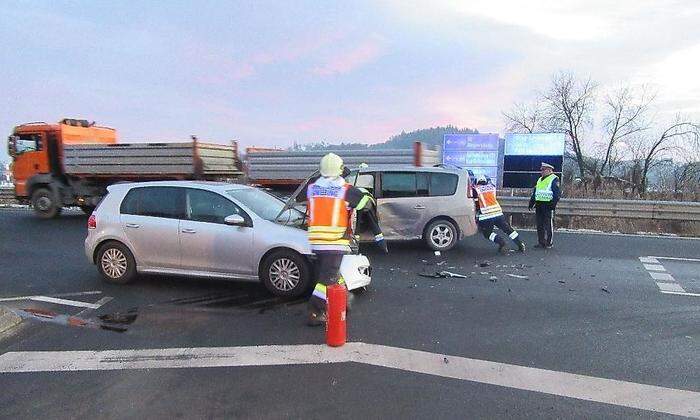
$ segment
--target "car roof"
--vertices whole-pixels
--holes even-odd
[[[443,173],[464,174],[468,173],[466,169],[461,169],[444,167],[422,166],[390,165],[370,165],[364,168],[351,168],[352,172],[356,170],[362,173],[373,172],[420,172]]]
[[[234,190],[253,189],[254,187],[238,184],[234,184],[222,182],[206,181],[148,181],[144,182],[129,182],[114,184],[108,187],[108,191],[123,190],[128,190],[139,187],[169,187],[192,188],[203,189],[218,192],[224,192]]]

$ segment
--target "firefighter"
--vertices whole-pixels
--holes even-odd
[[[502,232],[506,233],[515,244],[520,252],[525,252],[525,244],[519,237],[518,232],[513,229],[506,220],[496,196],[496,187],[488,181],[485,175],[480,175],[477,179],[476,184],[473,188],[476,203],[478,208],[477,215],[478,225],[484,237],[497,244],[499,253],[506,253],[506,241],[494,231],[494,227],[498,227]]]
[[[530,211],[535,206],[537,224],[538,242],[537,248],[553,248],[553,223],[556,206],[560,198],[560,192],[559,179],[553,172],[554,166],[545,162],[541,162],[541,176],[538,180],[533,190],[528,207]]]
[[[320,178],[308,186],[307,191],[308,238],[313,252],[316,256],[318,279],[309,302],[310,310],[307,325],[318,326],[326,322],[326,287],[335,283],[344,283],[339,277],[339,269],[344,255],[351,253],[350,240],[352,236],[350,221],[353,209],[360,212],[370,202],[370,197],[357,188],[347,183],[342,176],[343,170],[343,160],[335,154],[329,153],[322,158],[320,164]]]

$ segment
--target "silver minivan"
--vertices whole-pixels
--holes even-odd
[[[458,241],[477,232],[474,201],[470,196],[470,177],[466,170],[437,167],[370,166],[351,171],[346,179],[349,183],[369,191],[375,197],[377,216],[386,240],[402,240],[423,239],[431,249],[441,251],[448,250],[455,246]],[[362,240],[370,240],[369,234],[359,226],[357,230],[360,234]]]

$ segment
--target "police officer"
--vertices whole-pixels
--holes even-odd
[[[513,229],[506,220],[496,196],[496,187],[488,181],[485,175],[479,175],[473,190],[478,210],[477,215],[478,225],[484,237],[497,244],[500,253],[506,253],[506,241],[494,231],[494,227],[498,227],[503,232],[509,235],[510,239],[515,243],[521,252],[525,252],[525,244],[519,237],[518,232]]]
[[[307,325],[318,326],[326,322],[326,287],[335,283],[343,283],[339,278],[339,269],[344,255],[351,253],[350,242],[352,233],[350,225],[350,218],[353,209],[360,211],[370,202],[370,197],[357,188],[347,183],[342,176],[343,170],[343,160],[332,152],[322,158],[320,164],[320,178],[308,186],[307,191],[308,236],[311,248],[317,258],[318,278],[312,295],[309,302],[310,310]]]
[[[554,166],[545,162],[541,162],[541,176],[538,180],[532,193],[528,208],[531,210],[535,206],[537,224],[538,242],[537,248],[553,248],[553,227],[554,213],[557,204],[560,198],[560,190],[559,179],[553,172]]]

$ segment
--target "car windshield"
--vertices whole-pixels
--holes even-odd
[[[246,207],[262,218],[269,221],[276,221],[282,223],[296,223],[304,220],[304,214],[297,210],[291,209],[281,215],[277,221],[275,219],[284,206],[284,202],[278,198],[259,189],[250,188],[248,189],[239,189],[226,191],[228,195],[238,201]]]

